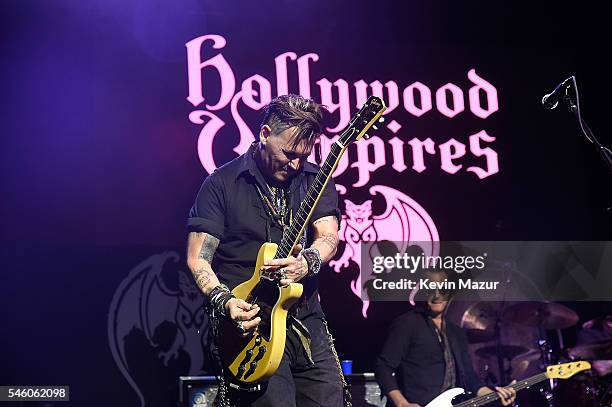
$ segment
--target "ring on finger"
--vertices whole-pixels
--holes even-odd
[[[237,322],[237,327],[240,332],[245,333],[246,331],[246,329],[244,327],[244,322],[240,320],[240,321]]]

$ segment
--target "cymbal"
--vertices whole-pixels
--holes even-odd
[[[511,360],[512,373],[511,377],[518,379],[524,377],[523,374],[535,368],[539,369],[538,367],[533,365],[538,365],[541,357],[541,350],[537,349],[529,349],[528,351],[517,356]]]
[[[512,359],[528,351],[529,349],[525,347],[514,345],[500,345],[498,350],[498,347],[499,346],[493,345],[480,348],[475,351],[476,355],[483,358],[494,357],[498,357],[498,351],[500,355],[504,358],[508,359]]]
[[[534,327],[541,327],[545,329],[563,329],[575,325],[578,321],[579,317],[575,312],[567,307],[557,303],[549,302],[529,301],[531,302],[522,302],[510,306],[503,312],[503,319],[524,325]]]
[[[489,328],[493,329],[497,318],[501,316],[501,307],[499,303],[487,301],[481,301],[473,304],[464,312],[461,321],[461,327],[469,329],[485,331]]]
[[[495,332],[493,331],[478,329],[467,329],[466,332],[468,343],[478,343],[487,342],[496,338]]]
[[[591,344],[579,345],[572,348],[568,350],[568,355],[573,359],[602,360],[608,359],[612,359],[612,340],[603,340],[605,341],[596,342]]]

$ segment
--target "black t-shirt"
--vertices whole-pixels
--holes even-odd
[[[260,246],[266,242],[280,243],[282,236],[282,228],[269,217],[263,202],[257,192],[255,182],[267,191],[263,177],[252,156],[256,143],[253,143],[247,152],[219,168],[206,178],[199,191],[188,217],[187,228],[189,232],[205,232],[219,239],[219,245],[213,257],[212,267],[221,282],[232,288],[250,278],[254,272],[255,262]],[[318,171],[317,165],[306,162],[290,183],[288,190],[289,202],[295,214],[299,207],[300,201]],[[326,216],[336,216],[340,222],[337,193],[332,179],[330,179],[309,222],[309,230],[314,221]],[[321,313],[316,294],[317,288],[317,277],[305,277],[300,282],[304,284],[304,297],[310,305],[304,303],[299,317],[303,317],[307,312]],[[307,231],[307,236],[313,235]]]

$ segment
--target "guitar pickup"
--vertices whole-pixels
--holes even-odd
[[[264,345],[260,347],[258,352],[256,356],[252,362],[250,364],[249,369],[244,375],[245,379],[252,375],[257,367],[258,361],[262,359],[265,354],[267,349],[265,345]]]
[[[240,361],[239,366],[240,366],[237,373],[237,377],[240,378],[244,372],[245,370],[245,365],[252,359],[254,350],[257,345],[257,343],[256,343],[253,348],[246,350],[244,358]]]
[[[241,378],[245,371],[245,367],[244,365],[240,365],[240,367],[238,369],[237,374],[237,378]]]
[[[267,350],[266,346],[264,345],[260,347],[259,346],[259,351],[254,360],[252,361],[256,362],[262,359],[265,354],[265,353]]]

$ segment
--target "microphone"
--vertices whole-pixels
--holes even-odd
[[[566,79],[560,84],[550,93],[546,95],[542,98],[542,104],[545,109],[550,110],[555,109],[558,105],[559,101],[565,96],[565,92],[568,87],[572,85],[573,76]]]

